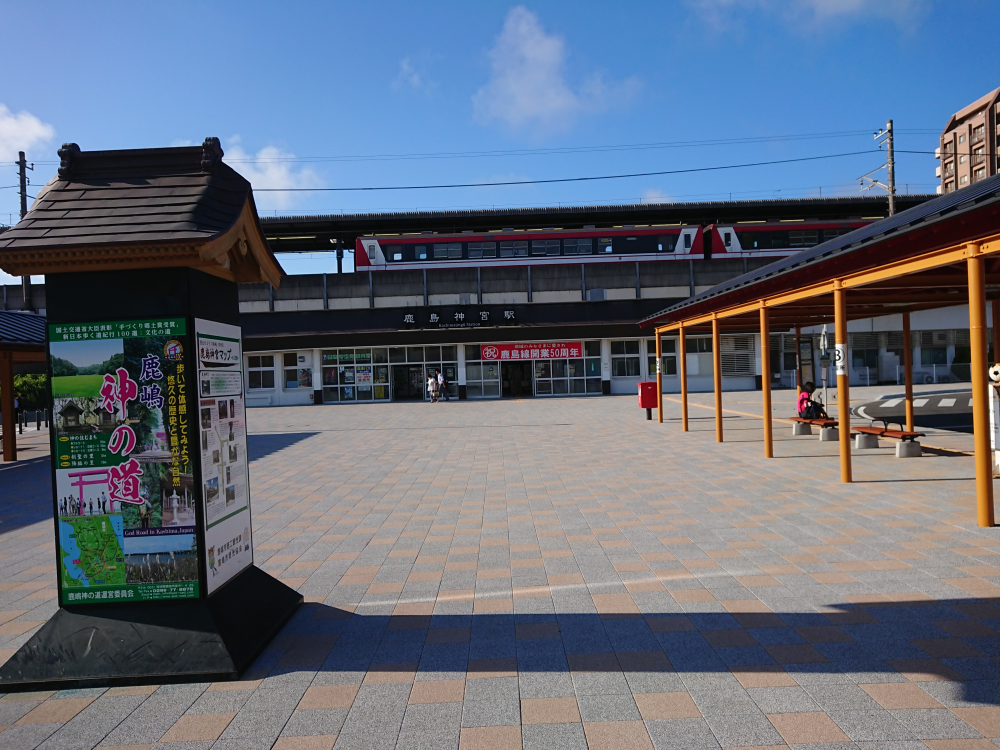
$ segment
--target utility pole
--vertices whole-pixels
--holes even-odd
[[[344,255],[344,249],[340,240],[338,239],[336,243],[336,248],[337,270],[338,276],[344,272],[342,267]]]
[[[893,128],[893,122],[891,119],[887,121],[886,130],[887,166],[889,214],[891,217],[895,212],[895,192],[894,155]]]
[[[20,203],[20,219],[23,220],[27,213],[27,186],[28,182],[26,170],[31,169],[33,172],[33,163],[29,166],[26,161],[25,152],[21,151],[18,154],[19,181]],[[30,275],[22,276],[22,286],[23,300],[22,309],[27,310],[31,310],[31,282]]]
[[[888,194],[888,213],[891,217],[895,212],[895,193],[894,151],[893,130],[893,122],[890,118],[887,122],[885,130],[881,128],[873,134],[873,139],[878,143],[879,151],[885,144],[887,152],[887,163],[858,178],[862,190],[869,190],[876,185],[886,190]],[[887,185],[869,176],[887,167]]]

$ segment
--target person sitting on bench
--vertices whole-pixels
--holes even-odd
[[[811,397],[816,390],[815,384],[811,381],[807,381],[804,385],[798,399],[798,414],[801,418],[808,419],[812,419],[829,418],[822,404],[812,400]]]

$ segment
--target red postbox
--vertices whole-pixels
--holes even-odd
[[[653,382],[640,382],[638,385],[639,407],[646,409],[647,415],[647,420],[652,420],[651,410],[658,407],[657,398],[657,384],[654,380]]]

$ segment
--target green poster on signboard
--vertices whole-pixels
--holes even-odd
[[[184,319],[166,319],[49,325],[53,405],[53,438],[58,529],[60,596],[62,605],[199,597],[198,547],[195,514],[199,493],[193,478],[191,454],[198,451],[191,438],[197,411],[196,377],[185,368],[189,339]]]

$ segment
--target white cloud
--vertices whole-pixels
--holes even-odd
[[[409,57],[401,59],[399,66],[399,71],[391,86],[396,89],[407,87],[418,89],[424,88],[427,84],[423,77],[414,67]]]
[[[0,162],[12,162],[17,160],[17,155],[20,150],[28,153],[35,147],[46,143],[54,137],[55,131],[52,126],[39,120],[36,116],[24,111],[14,114],[4,105],[0,103]]]
[[[532,125],[544,130],[567,130],[579,114],[605,110],[613,100],[627,97],[636,91],[639,83],[633,79],[618,83],[607,84],[599,74],[594,74],[576,90],[567,82],[564,71],[567,53],[563,38],[545,32],[535,14],[521,5],[509,11],[502,30],[489,54],[492,70],[491,80],[472,97],[477,120],[485,123],[500,121],[517,130]]]
[[[289,192],[256,192],[263,188],[285,190],[295,188],[312,188],[324,186],[323,180],[309,167],[294,167],[295,155],[274,146],[267,146],[261,149],[255,154],[248,154],[242,147],[239,135],[226,140],[224,161],[249,181],[255,191],[255,201],[259,209],[285,209],[291,207],[304,194]]]
[[[646,204],[669,203],[674,201],[674,199],[671,195],[664,193],[658,189],[647,189],[643,194],[640,200],[641,203]]]
[[[928,6],[928,0],[834,0],[688,0],[689,4],[696,8],[706,21],[717,29],[740,25],[742,13],[747,11],[778,15],[789,23],[811,31],[833,22],[867,21],[873,19],[888,19],[904,30],[912,30],[923,17]]]

